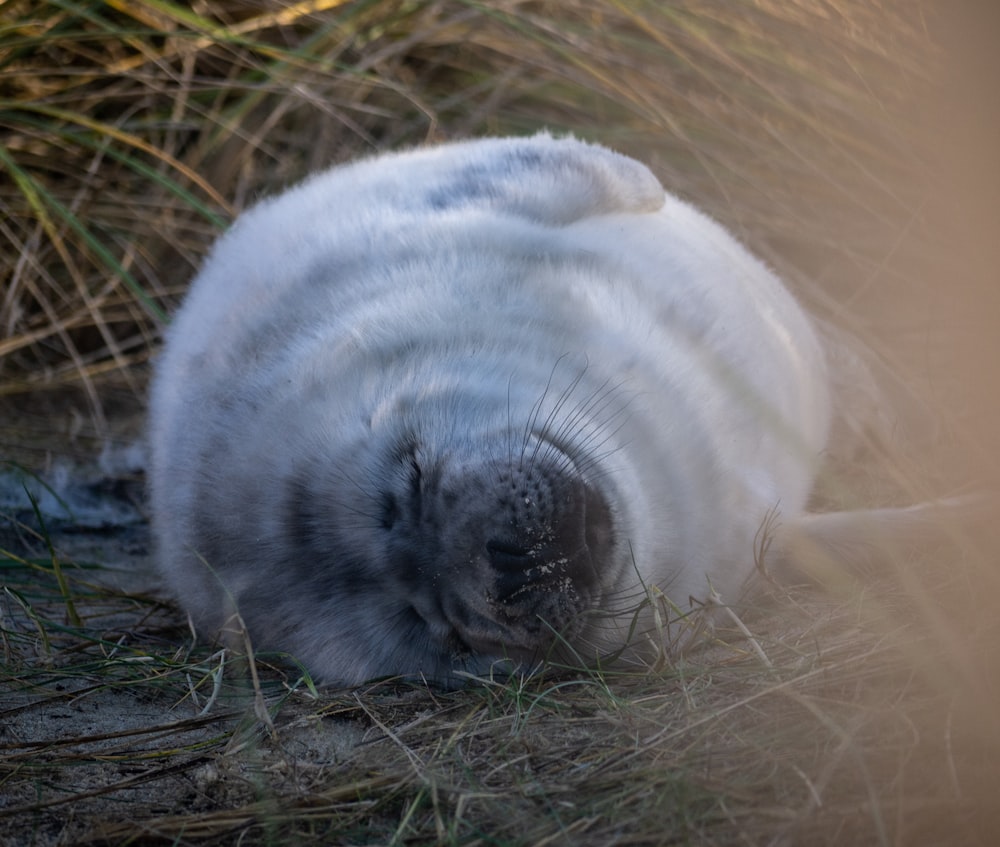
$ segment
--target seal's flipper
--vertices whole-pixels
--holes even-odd
[[[988,525],[1000,516],[1000,502],[995,494],[979,493],[930,501],[907,507],[862,509],[836,512],[805,514],[778,528],[775,533],[779,553],[776,562],[776,576],[783,581],[797,574],[828,584],[878,567],[902,553],[918,551],[933,545],[956,543],[977,538]]]
[[[424,196],[432,209],[480,208],[525,218],[549,225],[565,225],[584,218],[603,214],[653,212],[662,207],[665,199],[664,189],[650,170],[639,162],[604,148],[573,139],[555,139],[544,134],[526,138],[500,139],[458,149],[459,162],[451,151],[446,166]]]

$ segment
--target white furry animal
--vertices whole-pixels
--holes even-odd
[[[561,648],[587,660],[622,645],[644,586],[656,585],[681,605],[715,591],[732,599],[753,569],[754,537],[776,507],[786,529],[811,526],[804,510],[828,435],[831,400],[823,350],[811,321],[779,280],[719,226],[665,191],[646,166],[598,146],[540,135],[530,138],[474,141],[379,157],[330,170],[246,212],[216,246],[170,330],[151,396],[152,502],[159,561],[173,589],[201,627],[215,631],[238,611],[256,646],[294,653],[323,681],[348,684],[394,674],[452,683],[462,675],[533,664]]]

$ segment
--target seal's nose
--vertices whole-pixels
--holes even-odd
[[[602,497],[578,478],[562,475],[546,478],[547,495],[534,509],[530,503],[524,504],[501,532],[495,532],[485,542],[486,557],[495,574],[495,600],[508,603],[527,591],[551,589],[590,589],[596,581],[600,562],[607,552],[611,520],[609,510]]]

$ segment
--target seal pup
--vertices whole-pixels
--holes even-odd
[[[683,605],[691,598],[733,598],[753,569],[755,536],[776,508],[789,537],[821,537],[831,526],[804,512],[831,425],[831,381],[817,328],[780,280],[721,227],[665,190],[645,165],[597,145],[545,135],[472,141],[376,157],[326,171],[244,213],[214,247],[170,327],[151,391],[151,511],[160,568],[200,629],[216,631],[238,612],[256,647],[288,651],[325,682],[349,685],[394,674],[452,685],[466,676],[527,667],[560,650],[586,660],[624,646],[645,588],[655,586]]]

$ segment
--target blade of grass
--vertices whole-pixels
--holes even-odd
[[[84,226],[82,222],[17,164],[4,146],[0,144],[0,162],[15,180],[41,221],[46,222],[51,236],[54,231],[47,210],[55,212],[108,267],[122,278],[133,293],[144,306],[150,315],[162,322],[167,322],[167,317],[163,309],[150,298],[136,279],[127,271],[101,242]]]

